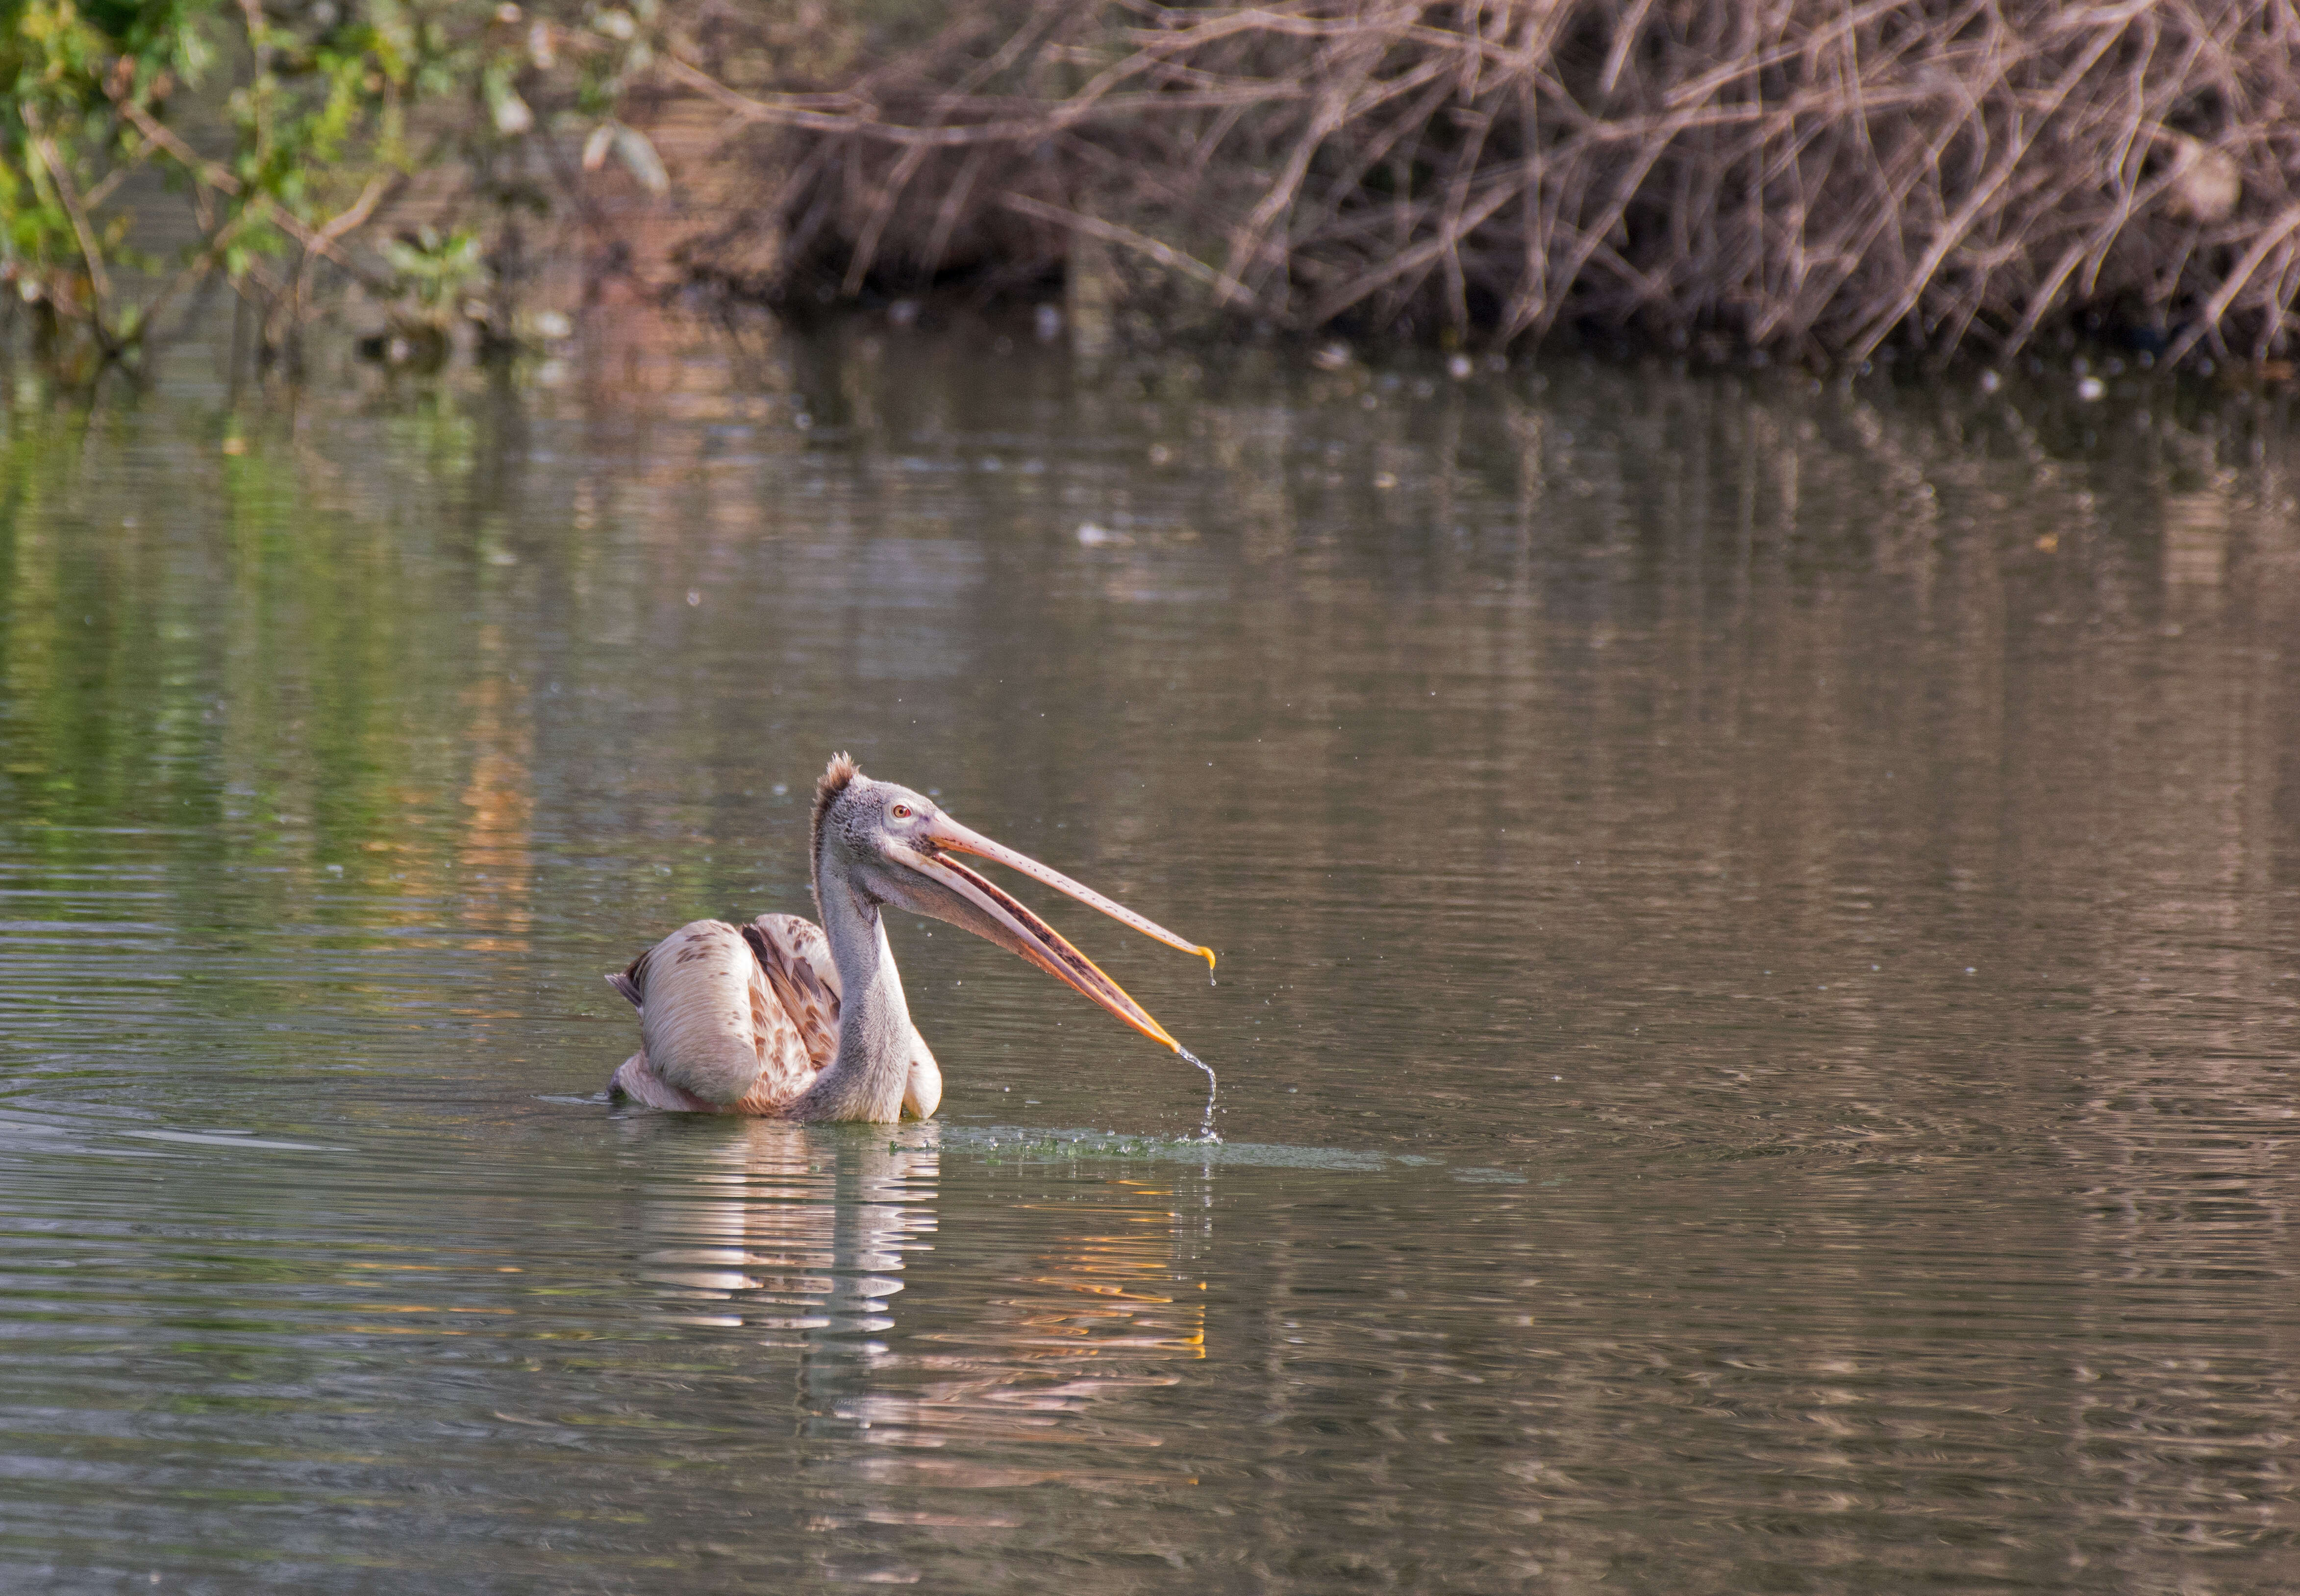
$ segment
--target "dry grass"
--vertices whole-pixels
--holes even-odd
[[[1091,269],[1112,276],[1116,295],[1166,323],[1234,311],[1295,329],[1338,325],[1510,344],[1569,323],[1634,328],[1671,344],[1706,341],[1858,362],[1886,345],[2000,357],[2084,311],[2168,346],[2262,357],[2287,346],[2300,268],[2300,11],[2288,0],[2138,0],[2088,6],[2035,0],[1279,0],[1256,6],[979,0],[914,22],[911,41],[807,84],[734,64],[760,58],[754,14],[728,4],[688,12],[661,84],[705,104],[757,196],[736,224],[688,247],[690,269],[771,295],[819,283],[901,294],[955,277],[1000,288]]]

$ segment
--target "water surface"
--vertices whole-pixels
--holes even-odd
[[[2136,387],[2085,407],[2050,378],[1992,396],[1546,362],[1456,382],[1410,367],[1323,372],[1282,350],[1088,370],[992,328],[766,337],[609,320],[517,379],[329,372],[294,396],[236,392],[193,350],[154,393],[75,402],[18,368],[0,430],[0,1579],[54,1591],[676,1592],[910,1583],[941,1591],[2275,1592],[2300,1583],[2294,1043],[2300,1007],[2300,520],[2291,435],[2262,406]],[[688,1120],[596,1101],[636,1028],[599,974],[691,917],[805,909],[805,800],[835,749],[1221,952],[1220,975],[1059,901],[1047,912],[1222,1076],[1212,1145],[1196,1144],[1204,1078],[1013,959],[943,927],[894,927],[909,993],[949,1083],[937,1121],[890,1129]]]

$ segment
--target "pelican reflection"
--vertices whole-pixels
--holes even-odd
[[[939,1166],[938,1127],[916,1126],[895,1142],[879,1135],[816,1136],[784,1121],[730,1120],[693,1156],[650,1171],[641,1210],[640,1277],[655,1289],[666,1309],[692,1323],[755,1329],[804,1345],[823,1332],[837,1338],[891,1328],[888,1300],[902,1290],[905,1257],[931,1247]]]
[[[914,1123],[894,1136],[760,1119],[714,1119],[709,1138],[662,1135],[664,1120],[634,1117],[633,1132],[646,1139],[638,1272],[662,1312],[708,1335],[734,1332],[762,1347],[796,1351],[797,1368],[766,1384],[802,1395],[805,1431],[865,1442],[871,1452],[846,1459],[873,1480],[979,1487],[1071,1475],[1084,1457],[1046,1453],[1048,1442],[1084,1442],[1129,1450],[1154,1444],[1124,1422],[1129,1393],[1177,1383],[1207,1352],[1207,1294],[1200,1261],[1211,1238],[1207,1171],[1186,1168],[1156,1174],[992,1165],[969,1168],[963,1234],[939,1228],[945,1157],[938,1126]]]

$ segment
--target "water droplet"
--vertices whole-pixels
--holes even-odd
[[[1209,1091],[1200,1131],[1196,1140],[1205,1143],[1220,1142],[1220,1137],[1213,1132],[1212,1124],[1218,1085],[1217,1077],[1212,1068],[1187,1050],[1177,1047],[1180,1057],[1204,1073],[1209,1082]]]

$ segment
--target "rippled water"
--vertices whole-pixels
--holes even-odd
[[[1279,351],[1093,372],[982,330],[739,339],[639,319],[608,322],[523,384],[329,375],[291,402],[232,395],[195,351],[154,394],[80,406],[17,370],[0,445],[0,1584],[52,1590],[677,1592],[895,1583],[952,1591],[2271,1592],[2300,1585],[2294,1053],[2300,981],[2300,484],[2280,416],[2146,388],[2086,408],[2044,383],[1978,398],[1557,364],[1454,383],[1421,370],[1318,372]],[[695,915],[804,909],[805,794],[838,748],[1221,953],[1220,977],[1069,904],[1043,905],[1222,1079],[1209,1145],[1204,1077],[1015,960],[947,930],[896,927],[907,986],[949,1083],[938,1118],[895,1129],[704,1121],[606,1106],[596,1095],[636,1028],[599,974]]]

